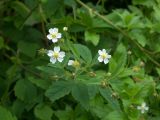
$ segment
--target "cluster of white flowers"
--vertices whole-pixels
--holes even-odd
[[[60,52],[60,48],[61,47],[57,46],[52,50],[48,50],[48,53],[47,54],[50,58],[50,62],[54,64],[55,63],[57,62],[55,61],[62,62],[65,56],[65,52],[61,51]],[[60,32],[59,34],[58,28],[50,28],[49,31],[49,35],[48,33],[47,38],[53,42],[54,43],[58,42],[60,38],[61,39],[62,38],[62,34]],[[98,51],[99,55],[98,60],[100,62],[104,62],[104,64],[107,64],[108,63],[110,58],[111,58],[111,55],[108,54],[105,49],[100,50]],[[69,60],[68,65],[71,66],[77,67],[81,64],[76,60]],[[67,27],[63,27],[63,31],[67,31],[68,29]]]
[[[62,62],[65,56],[65,52],[61,51],[60,52],[60,47],[59,46],[55,46],[53,50],[48,50],[48,53],[47,54],[50,58],[50,62],[54,64],[55,63],[58,61],[58,62]],[[62,34],[58,32],[58,28],[50,28],[49,31],[49,35],[48,33],[47,38],[53,42],[54,43],[58,42],[58,40],[62,38]],[[64,27],[63,30],[66,31],[67,31],[67,27]]]
[[[47,56],[48,55],[50,58],[50,62],[54,64],[55,63],[58,61],[58,62],[62,62],[63,61],[65,56],[65,52],[61,51],[60,52],[60,48],[59,46],[55,46],[53,50],[48,50]],[[58,41],[62,36],[62,34],[58,32],[58,28],[52,28],[50,29],[49,30],[49,35],[48,33],[47,38],[53,42],[54,43],[58,42]],[[98,56],[98,61],[100,62],[104,62],[104,64],[107,64],[108,63],[110,58],[111,58],[111,55],[108,54],[105,49],[101,49],[103,50],[98,50],[99,58]],[[137,109],[140,110],[142,114],[149,110],[149,107],[145,105],[147,104],[144,102],[139,106],[137,106]],[[79,67],[80,65],[79,61],[75,60],[69,60],[68,62],[68,66]],[[63,31],[67,31],[68,29],[69,28],[65,27],[64,26]]]

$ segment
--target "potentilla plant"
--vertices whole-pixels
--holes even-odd
[[[84,45],[75,43],[70,40],[69,34],[68,27],[63,27],[63,32],[57,28],[50,28],[47,37],[52,46],[50,48],[46,53],[49,58],[47,66],[40,66],[39,69],[44,72],[48,71],[49,73],[47,77],[54,80],[46,91],[45,95],[53,102],[69,94],[71,94],[76,101],[86,110],[91,110],[92,103],[90,103],[92,99],[99,95],[105,99],[111,107],[114,110],[118,111],[122,116],[124,115],[123,111],[121,107],[123,102],[128,102],[128,107],[124,108],[126,109],[130,108],[129,104],[130,105],[134,106],[134,104],[138,104],[140,102],[125,101],[121,99],[125,94],[128,88],[121,89],[117,83],[118,78],[119,79],[128,77],[128,75],[135,75],[136,79],[136,71],[132,68],[138,67],[137,65],[131,68],[131,70],[125,68],[127,56],[130,57],[124,45],[120,44],[115,51],[114,55],[110,55],[108,48],[101,48],[95,52],[95,55],[92,54],[90,49]],[[141,106],[136,106],[131,109],[132,112],[127,114],[132,114],[135,110],[137,111],[136,118],[142,117],[137,113],[143,114],[149,110],[144,101]],[[98,66],[102,66],[107,68],[106,70]],[[140,66],[138,70],[141,70]],[[127,82],[122,84],[128,84]],[[98,69],[94,69],[98,67]],[[125,81],[120,81],[123,82]],[[134,86],[137,87],[139,86]]]

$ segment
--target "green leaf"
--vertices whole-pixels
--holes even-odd
[[[17,118],[10,113],[7,109],[1,106],[0,107],[0,120],[17,120]]]
[[[80,55],[88,64],[91,63],[92,59],[92,55],[90,50],[88,50],[90,49],[85,46],[80,44],[74,44],[74,46]]]
[[[143,35],[142,31],[138,30],[132,30],[132,32],[130,32],[130,36],[134,39],[140,44],[144,47],[147,43],[147,39],[146,39],[145,35]]]
[[[29,80],[34,84],[39,87],[43,89],[47,89],[49,86],[51,82],[51,81],[44,79],[42,79],[30,77],[27,79]]]
[[[18,99],[17,99],[13,102],[12,109],[13,113],[18,117],[20,117],[25,109],[25,103]]]
[[[104,119],[105,120],[124,120],[123,116],[118,112],[116,111],[112,111],[114,112],[110,112]]]
[[[127,54],[125,46],[123,44],[119,44],[117,48],[115,53],[114,54],[114,55],[111,59],[109,65],[109,72],[112,73],[112,76],[116,76],[121,72],[122,72],[126,63],[127,58]]]
[[[45,13],[47,17],[49,17],[53,16],[56,11],[58,12],[58,9],[62,7],[63,5],[62,6],[62,1],[56,0],[47,0],[47,2],[44,2],[43,5],[44,13]]]
[[[90,98],[93,99],[99,91],[98,90],[98,86],[93,84],[94,85],[87,85],[88,89],[88,93]]]
[[[30,81],[26,80],[22,79],[24,80],[18,80],[14,88],[15,95],[21,100],[27,102],[33,102],[33,101],[37,96],[37,89],[36,88]]]
[[[86,85],[81,83],[77,83],[73,86],[72,90],[72,94],[75,99],[80,102],[80,103],[84,108],[88,109],[89,107],[89,98],[88,89]]]
[[[16,11],[18,13],[24,18],[29,14],[30,10],[23,2],[17,1],[12,2],[12,5],[11,5]]]
[[[76,5],[76,4],[75,0],[64,0],[64,3],[69,6],[71,7],[75,7]]]
[[[4,44],[4,40],[0,35],[0,49],[3,48]]]
[[[60,110],[54,111],[56,116],[57,116],[59,120],[71,120],[72,118],[72,116],[74,113],[71,107],[70,106],[66,106],[67,107],[63,110]]]
[[[56,99],[57,100],[63,97],[68,94],[69,94],[72,89],[72,84],[74,84],[69,81],[56,81],[58,82],[54,82],[49,88],[46,92],[45,94],[53,103]]]
[[[110,89],[109,88],[105,88],[99,87],[100,94],[106,99],[111,107],[116,110],[121,111],[120,108],[118,101],[112,97],[112,93]]]
[[[38,50],[38,45],[34,43],[24,42],[25,41],[20,41],[18,44],[18,48],[20,52],[28,56],[29,57],[34,58],[36,54],[37,48]]]
[[[97,34],[93,32],[87,31],[85,31],[85,41],[90,42],[94,45],[97,46],[99,42],[100,38],[100,35]]]
[[[52,117],[51,119],[53,112],[53,110],[51,109],[52,108],[47,105],[43,104],[39,104],[35,107],[34,112],[35,116],[40,119],[43,120],[52,120]]]

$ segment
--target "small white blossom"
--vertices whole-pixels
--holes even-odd
[[[65,52],[61,51],[60,52],[60,47],[58,46],[56,47],[54,47],[54,51],[52,50],[48,50],[48,53],[47,54],[50,58],[50,62],[54,64],[56,61],[62,62],[65,55]]]
[[[142,114],[146,112],[144,111],[148,111],[149,109],[149,107],[145,105],[147,104],[144,102],[140,105],[142,106],[137,106],[137,109],[141,111]]]
[[[68,27],[63,27],[63,31],[67,31],[68,29]]]
[[[105,49],[101,49],[103,50],[98,50],[99,55],[98,60],[100,62],[104,62],[104,64],[107,64],[108,63],[110,58],[111,58],[111,55],[108,54]]]
[[[80,63],[76,60],[69,60],[68,65],[69,66],[79,67]]]
[[[50,28],[49,31],[49,35],[48,33],[47,37],[50,41],[51,39],[53,43],[56,43],[58,40],[59,39],[62,37],[61,33],[58,33],[58,28]]]

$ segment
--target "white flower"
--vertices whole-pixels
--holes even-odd
[[[80,63],[76,60],[69,60],[68,65],[69,66],[79,67]]]
[[[59,39],[62,37],[61,33],[58,33],[58,28],[50,28],[49,31],[49,35],[48,33],[47,37],[50,41],[51,39],[53,43],[56,43],[58,40]]]
[[[56,61],[62,62],[65,55],[65,52],[61,51],[60,52],[60,47],[58,46],[56,47],[54,47],[54,51],[52,50],[48,50],[48,53],[47,54],[50,58],[50,62],[54,64]]]
[[[142,111],[141,112],[143,115],[144,112],[149,110],[149,107],[145,105],[147,104],[144,102],[140,105],[142,106],[137,106],[137,109]]]
[[[67,31],[68,29],[68,27],[63,27],[63,31]]]
[[[99,55],[98,60],[100,62],[104,62],[104,64],[107,64],[108,63],[110,58],[111,58],[111,55],[108,54],[105,49],[101,50],[98,50]]]

